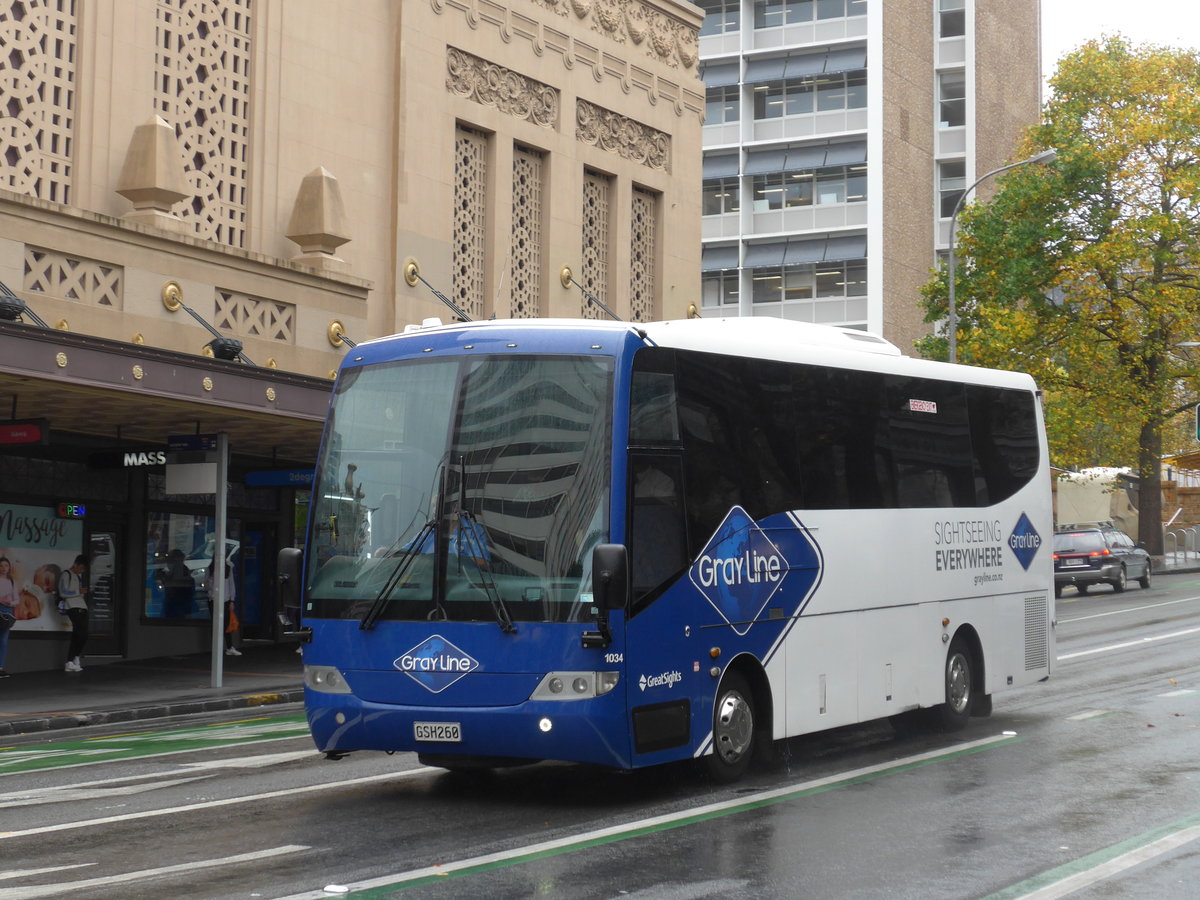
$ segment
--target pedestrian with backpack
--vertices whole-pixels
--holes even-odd
[[[89,626],[89,611],[86,599],[87,589],[84,585],[83,575],[88,561],[83,554],[76,556],[73,564],[60,574],[57,588],[60,602],[70,620],[72,628],[66,663],[64,668],[65,672],[82,672],[81,658],[88,638]]]

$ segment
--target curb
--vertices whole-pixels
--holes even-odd
[[[0,736],[28,734],[115,723],[137,721],[198,713],[302,702],[305,692],[301,689],[206,699],[188,699],[128,708],[119,708],[82,712],[69,712],[53,714],[37,714],[26,718],[0,722]]]

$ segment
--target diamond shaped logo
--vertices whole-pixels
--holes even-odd
[[[806,601],[820,573],[819,556],[804,528],[773,529],[771,537],[739,506],[733,506],[689,571],[689,579],[738,635],[745,635],[780,590],[786,578],[803,578],[807,584],[794,584],[785,596],[796,597],[800,606]],[[792,616],[799,612],[798,608],[786,612]]]
[[[1022,513],[1008,540],[1010,548],[1024,569],[1028,570],[1042,543],[1042,539],[1025,513]]]
[[[439,693],[479,667],[479,662],[440,635],[433,635],[400,656],[393,663],[394,667],[408,675],[432,693]]]

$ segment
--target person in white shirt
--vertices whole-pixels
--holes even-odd
[[[82,672],[81,658],[88,638],[89,626],[89,611],[86,599],[87,589],[84,584],[83,575],[87,562],[85,555],[77,555],[73,564],[59,575],[57,588],[60,602],[65,606],[72,628],[66,663],[64,669],[68,672]]]

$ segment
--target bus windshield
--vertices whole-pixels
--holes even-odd
[[[384,362],[343,372],[334,397],[314,485],[306,579],[309,617],[432,620],[566,621],[587,619],[589,607],[591,548],[607,540],[613,360],[597,356],[486,356]]]

